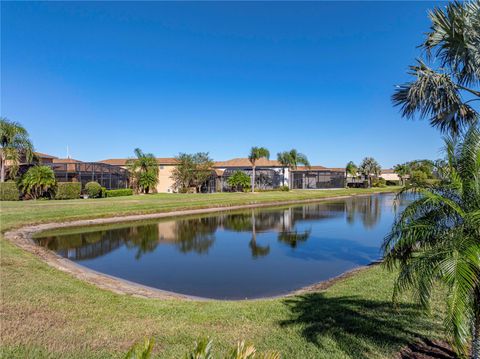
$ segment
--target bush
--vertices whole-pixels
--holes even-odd
[[[58,182],[57,185],[57,189],[55,195],[55,199],[60,200],[72,199],[76,199],[80,198],[81,192],[81,183],[79,182]]]
[[[106,189],[107,191],[106,187],[101,187],[101,198],[105,198],[106,196]]]
[[[387,186],[397,186],[401,185],[401,181],[397,180],[387,180],[386,183]]]
[[[29,197],[35,199],[45,196],[50,196],[55,189],[56,185],[56,180],[54,171],[50,167],[46,166],[32,166],[22,177],[20,183],[21,188],[24,193]]]
[[[279,189],[280,191],[284,191],[287,192],[291,189],[286,185],[282,185],[284,186],[280,186]]]
[[[250,176],[243,172],[239,170],[237,170],[227,179],[227,183],[231,188],[232,189],[236,191],[243,191],[250,188]]]
[[[90,182],[88,182],[85,186],[85,193],[91,198],[96,198],[100,197],[102,192],[102,188],[100,184],[98,182],[92,181]]]
[[[15,182],[11,181],[7,181],[9,182],[4,182],[0,183],[0,201],[18,201],[19,199],[19,190]]]
[[[372,187],[386,187],[386,180],[383,178],[376,178],[372,179]]]
[[[116,197],[125,196],[129,196],[133,195],[133,190],[129,188],[126,189],[107,190],[105,190],[106,197]]]

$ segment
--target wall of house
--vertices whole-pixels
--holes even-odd
[[[158,193],[170,193],[174,192],[173,185],[173,181],[170,177],[175,166],[171,165],[159,165],[158,182],[156,189]]]
[[[387,181],[399,181],[400,179],[396,173],[384,173],[386,174],[382,174],[379,176]]]

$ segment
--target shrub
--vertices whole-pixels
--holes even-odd
[[[372,187],[386,187],[386,180],[383,178],[376,178],[372,180]]]
[[[129,196],[133,195],[133,190],[129,188],[126,189],[107,190],[106,191],[106,197],[114,197],[125,196]]]
[[[387,186],[397,186],[401,185],[401,181],[397,180],[387,180],[386,183]]]
[[[57,185],[57,191],[56,189],[55,199],[61,200],[72,199],[76,199],[80,198],[81,190],[81,183],[79,182],[58,182]]]
[[[101,198],[105,198],[106,196],[106,189],[107,191],[106,187],[101,187]]]
[[[29,169],[23,176],[20,182],[20,186],[24,193],[34,199],[44,196],[48,194],[55,189],[56,185],[56,180],[55,175],[53,171],[50,167],[46,166],[34,166]]]
[[[227,184],[233,189],[237,191],[241,191],[249,188],[250,186],[250,180],[251,182],[250,176],[243,172],[239,170],[236,170],[227,180]]]
[[[4,182],[0,183],[0,201],[18,201],[19,199],[19,190],[15,182],[11,181],[6,181],[8,182]]]
[[[101,196],[102,189],[101,185],[97,182],[93,181],[89,182],[85,185],[85,193],[91,198],[96,198]]]
[[[286,185],[282,185],[284,186],[280,186],[279,189],[280,191],[284,191],[287,192],[291,189]]]

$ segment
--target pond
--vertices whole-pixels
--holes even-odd
[[[281,295],[308,285],[337,276],[356,267],[371,263],[381,257],[381,244],[394,219],[394,194],[378,194],[331,201],[279,207],[268,207],[186,217],[176,217],[146,222],[129,222],[106,226],[63,229],[41,234],[36,238],[38,243],[81,265],[100,272],[151,287],[188,295],[220,299],[241,299]]]

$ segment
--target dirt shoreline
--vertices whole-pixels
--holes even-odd
[[[112,217],[49,223],[25,226],[20,228],[8,231],[4,234],[4,238],[18,247],[35,255],[52,267],[69,274],[76,278],[103,289],[119,294],[146,298],[209,301],[216,301],[220,299],[215,299],[191,296],[150,287],[98,272],[75,263],[43,247],[38,246],[32,238],[37,233],[53,229],[106,224],[172,217],[228,211],[243,209],[318,202],[337,200],[355,197],[368,196],[379,193],[389,193],[387,192],[374,192],[367,194],[361,194],[302,200],[272,202],[230,206],[204,208],[147,214],[119,216]],[[284,295],[251,299],[240,299],[251,301],[293,296],[326,289],[337,282],[348,278],[369,267],[370,265],[352,269],[337,276],[308,286]]]

